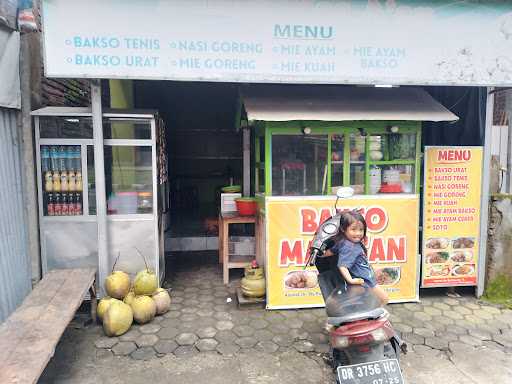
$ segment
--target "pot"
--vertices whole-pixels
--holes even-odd
[[[257,206],[256,200],[254,198],[246,197],[241,197],[243,198],[239,198],[235,199],[236,206],[239,214],[242,216],[252,216],[256,214],[256,210]]]

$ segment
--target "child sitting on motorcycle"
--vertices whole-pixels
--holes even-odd
[[[346,211],[341,214],[338,238],[334,246],[330,249],[326,251],[325,256],[338,256],[337,266],[342,276],[348,284],[356,285],[360,285],[366,288],[370,288],[374,294],[378,297],[383,305],[387,304],[389,299],[387,294],[382,288],[377,285],[375,274],[368,261],[367,250],[363,242],[366,237],[367,227],[364,217],[358,211]]]

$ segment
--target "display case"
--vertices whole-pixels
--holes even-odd
[[[338,187],[351,185],[357,195],[395,194],[419,194],[420,171],[421,123],[407,121],[365,122],[344,122],[338,126],[331,123],[325,124],[318,122],[290,124],[276,122],[260,124],[256,129],[255,142],[255,158],[254,181],[255,191],[270,196],[307,196],[335,194]]]
[[[138,251],[144,254],[152,268],[162,279],[165,268],[162,241],[162,198],[157,196],[162,189],[164,173],[160,168],[165,155],[160,156],[159,134],[155,114],[106,112],[102,115],[104,171],[97,175],[95,167],[94,148],[98,141],[93,137],[92,112],[82,108],[45,108],[35,112],[36,148],[42,264],[43,274],[52,269],[85,267],[112,266],[117,255],[121,255],[116,267],[133,274],[146,266]],[[96,192],[98,183],[104,183],[106,193],[107,223],[108,263],[101,263],[98,259],[98,227],[96,203],[98,198]],[[110,271],[102,270],[99,275],[107,275]]]

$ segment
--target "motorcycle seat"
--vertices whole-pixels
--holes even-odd
[[[361,320],[370,319],[377,319],[389,313],[383,308],[377,308],[372,310],[364,312],[352,313],[347,314],[343,316],[333,317],[328,317],[327,322],[331,325],[338,326],[342,324]]]

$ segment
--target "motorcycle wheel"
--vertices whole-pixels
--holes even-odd
[[[336,384],[340,384],[339,379],[338,381],[337,368],[339,366],[343,366],[350,365],[350,363],[346,354],[342,351],[334,349],[331,348],[331,366],[333,370],[336,380]]]
[[[332,349],[331,354],[331,364],[332,368],[336,374],[337,368],[339,366],[351,365],[346,354],[342,351],[336,349]]]

